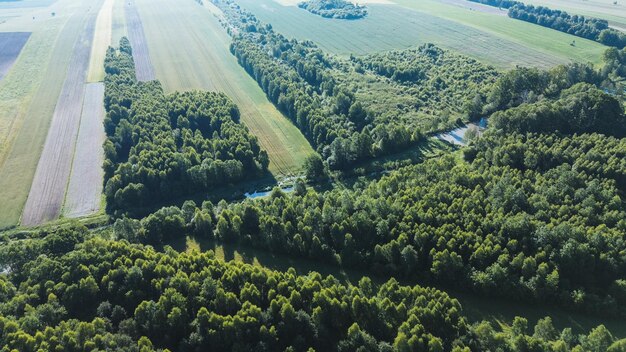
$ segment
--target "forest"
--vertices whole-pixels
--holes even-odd
[[[206,192],[219,186],[231,184],[260,175],[266,172],[269,161],[266,152],[260,149],[257,139],[239,121],[239,109],[225,94],[199,91],[165,94],[158,81],[136,82],[131,49],[127,39],[122,38],[119,50],[109,49],[105,61],[105,107],[107,112],[105,123],[107,138],[105,145],[105,195],[110,213],[129,211],[173,198]]]
[[[346,0],[306,0],[298,4],[299,7],[317,15],[327,18],[353,20],[363,18],[368,15],[367,8],[364,6],[358,5]]]
[[[598,71],[587,65],[572,64],[547,71],[519,68],[498,76],[475,109],[483,113],[492,112],[491,129],[463,152],[462,163],[453,155],[396,170],[374,182],[357,182],[353,188],[318,192],[297,180],[293,195],[289,196],[276,189],[269,198],[232,204],[203,202],[200,206],[188,200],[182,207],[164,208],[140,220],[121,218],[114,225],[116,236],[134,243],[161,245],[185,235],[250,246],[276,253],[319,260],[341,266],[366,269],[374,273],[419,280],[448,287],[468,289],[482,295],[495,295],[535,302],[550,302],[572,309],[606,315],[625,316],[626,285],[623,235],[626,210],[623,205],[624,177],[619,156],[623,134],[624,112],[616,98],[596,87],[611,85],[622,64],[622,51],[611,51],[606,54],[607,65]],[[548,157],[538,152],[528,154],[513,147],[522,138],[539,138],[547,136],[568,153],[553,151],[557,156]],[[373,64],[371,69],[406,84],[419,79],[420,74],[407,74],[401,59],[393,65]],[[319,166],[322,161],[310,162]]]
[[[525,318],[517,317],[508,329],[487,321],[470,323],[458,301],[439,290],[417,286],[401,286],[394,278],[380,285],[365,276],[354,285],[345,284],[330,276],[324,277],[317,273],[300,275],[293,270],[279,272],[241,263],[216,260],[212,251],[179,253],[167,247],[160,252],[146,246],[108,239],[102,234],[90,233],[85,227],[76,224],[55,230],[37,233],[33,237],[10,242],[0,248],[0,266],[11,268],[11,274],[0,278],[0,350],[39,351],[43,350],[86,351],[100,350],[137,351],[429,351],[569,351],[614,352],[623,351],[626,340],[617,340],[602,324],[581,336],[568,328],[558,331],[548,316],[532,327]]]
[[[241,65],[255,79],[271,101],[294,122],[333,170],[346,170],[358,162],[398,152],[423,141],[425,134],[449,128],[470,117],[466,110],[474,100],[482,98],[482,90],[495,80],[498,74],[494,69],[469,58],[428,45],[403,52],[376,55],[348,60],[326,54],[311,42],[288,39],[273,30],[271,25],[264,25],[253,16],[230,1],[216,0],[215,4],[220,7],[228,19],[233,40],[231,50]],[[420,77],[402,71],[413,64]],[[395,70],[391,75],[384,70]]]

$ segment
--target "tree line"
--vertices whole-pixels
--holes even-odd
[[[609,27],[608,21],[602,19],[592,18],[587,18],[581,15],[571,15],[565,11],[552,9],[542,6],[527,5],[522,2],[507,0],[467,0],[475,2],[498,7],[508,9],[508,16],[512,18],[536,24],[587,39],[595,41],[605,45],[620,48],[626,47],[626,35],[620,31]]]
[[[571,328],[556,330],[550,318],[541,319],[532,329],[525,318],[517,317],[508,328],[485,321],[470,323],[458,301],[439,290],[417,286],[403,286],[393,279],[378,285],[365,276],[354,285],[342,283],[331,276],[324,277],[314,272],[301,276],[291,269],[285,272],[274,271],[242,263],[217,261],[212,252],[177,252],[169,248],[157,253],[152,247],[107,239],[78,225],[43,231],[31,238],[11,241],[0,247],[0,265],[12,268],[9,275],[0,275],[0,346],[2,351],[18,350],[23,352],[46,350],[86,351],[99,350],[134,351],[394,351],[464,352],[483,350],[518,351],[565,351],[616,352],[624,350],[625,340],[618,340],[602,325],[585,334],[574,334]]]
[[[140,208],[175,197],[205,192],[219,186],[234,183],[260,175],[266,171],[269,161],[266,152],[261,149],[257,140],[240,121],[239,111],[236,105],[223,93],[195,91],[165,95],[158,81],[144,83],[136,81],[130,45],[127,39],[122,38],[119,50],[109,48],[105,60],[105,106],[106,110],[105,127],[107,139],[104,145],[105,194],[110,213]]]
[[[353,20],[363,18],[367,16],[368,12],[365,6],[358,5],[346,0],[309,0],[298,3],[298,7],[306,10],[314,14],[327,18]]]

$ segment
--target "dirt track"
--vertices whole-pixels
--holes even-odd
[[[13,64],[16,60],[31,34],[28,32],[0,32],[0,81],[6,75]]]
[[[156,79],[155,71],[151,62],[149,55],[148,48],[142,22],[136,7],[135,4],[127,0],[125,3],[126,25],[127,25],[128,37],[132,47],[134,61],[137,80],[142,81],[150,81]]]
[[[72,165],[72,169],[63,212],[65,216],[72,218],[93,214],[99,211],[104,177],[102,166],[104,158],[103,145],[105,138],[103,123],[105,113],[103,104],[104,94],[104,83],[92,83],[86,85],[79,131],[76,143],[76,149]]]
[[[74,46],[64,83],[54,111],[51,123],[41,156],[39,160],[31,188],[22,215],[21,224],[27,226],[38,225],[57,218],[60,215],[70,174],[71,166],[80,122],[85,83],[90,56],[96,19],[97,10],[89,14],[83,31]]]

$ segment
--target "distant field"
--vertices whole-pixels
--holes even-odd
[[[9,73],[0,84],[0,200],[0,228],[16,225],[29,192],[54,109],[63,83],[73,47],[84,24],[85,16],[92,4],[74,0],[60,0],[52,5],[58,15],[51,17],[49,8],[34,9],[33,13],[47,14],[46,18],[38,15],[35,21],[30,13],[18,18],[14,18],[0,26],[0,30],[21,31],[32,31],[31,36],[18,59]]]
[[[403,6],[384,4],[369,4],[370,14],[364,19],[356,21],[325,19],[293,6],[284,6],[274,0],[241,0],[237,2],[255,14],[262,21],[271,23],[276,30],[288,36],[315,41],[324,49],[337,54],[346,55],[353,54],[360,55],[379,51],[412,47],[429,42],[471,56],[500,68],[509,68],[519,65],[547,67],[571,61],[598,61],[603,46],[589,41],[581,42],[577,48],[565,51],[556,43],[556,50],[545,44],[551,40],[560,40],[568,47],[574,37],[538,26],[516,21],[497,14],[480,13],[456,6],[427,0],[406,0],[394,1]],[[495,24],[475,25],[483,21],[495,21]],[[528,37],[524,40],[517,39],[517,35]],[[503,33],[520,31],[520,33],[504,35]],[[505,27],[497,31],[499,26]]]
[[[136,0],[147,37],[149,52],[158,77],[167,91],[198,89],[224,91],[240,108],[243,122],[259,140],[261,147],[268,152],[270,159],[270,171],[277,176],[286,176],[301,170],[304,157],[313,151],[308,142],[296,127],[271,104],[255,81],[240,67],[235,58],[229,51],[230,38],[219,24],[212,11],[219,11],[207,2],[202,6],[191,0]]]
[[[112,13],[112,30],[111,28],[112,35],[111,42],[114,46],[118,46],[119,42],[122,37],[127,36],[126,23],[124,7],[125,7],[125,0],[114,0],[114,3]]]
[[[608,20],[610,25],[625,32],[626,30],[626,2],[622,1],[606,0],[525,0],[524,2],[529,4],[543,6],[566,11],[572,14],[576,14]]]
[[[26,32],[6,32],[4,33],[0,32],[0,81],[6,75],[16,60],[23,47],[30,36],[30,33]]]
[[[112,35],[112,16],[114,0],[105,0],[103,5],[97,17],[94,37],[90,56],[89,69],[87,77],[87,82],[98,82],[104,80],[104,61],[107,49],[111,45]]]
[[[88,15],[83,27],[78,30],[80,34],[73,49],[66,76],[53,114],[51,123],[23,212],[20,224],[27,226],[39,225],[58,218],[62,208],[70,175],[71,169],[80,122],[85,90],[84,89],[98,10],[94,9]]]
[[[586,62],[599,63],[602,53],[608,48],[598,43],[551,29],[534,24],[497,15],[476,11],[472,11],[435,0],[422,0],[418,1],[406,0],[394,0],[394,2],[404,7],[439,16],[480,30],[515,43],[520,46],[535,50],[558,58],[562,61]],[[570,45],[573,41],[577,42],[575,46]]]
[[[124,8],[128,35],[132,48],[132,52],[134,61],[137,80],[142,81],[147,81],[154,80],[156,76],[146,42],[146,35],[136,5],[133,1],[128,0],[125,4]]]
[[[105,112],[103,104],[104,94],[104,83],[92,83],[86,85],[82,109],[82,113],[79,132],[76,141],[76,149],[72,164],[72,170],[63,209],[63,215],[73,218],[92,214],[99,211],[102,195],[104,174],[102,167],[104,159],[104,152],[102,146],[105,140],[103,124]]]

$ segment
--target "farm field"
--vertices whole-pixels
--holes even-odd
[[[118,45],[119,41],[123,36],[127,36],[126,27],[125,10],[124,12],[125,4],[125,0],[114,0],[112,12],[112,16],[111,41],[112,45]]]
[[[25,206],[22,215],[21,224],[26,226],[39,225],[56,218],[60,215],[70,174],[72,160],[81,117],[81,111],[84,93],[84,88],[94,34],[96,20],[98,11],[94,9],[87,17],[83,28],[78,29],[80,34],[72,51],[72,55],[60,95],[53,114],[51,123]]]
[[[104,61],[107,49],[111,45],[112,33],[112,16],[114,0],[105,0],[103,5],[98,15],[96,22],[92,47],[91,51],[87,81],[90,82],[96,82],[104,80]]]
[[[6,75],[19,55],[19,54],[30,36],[30,33],[26,32],[0,32],[0,81]]]
[[[323,18],[309,13],[294,6],[285,6],[273,0],[240,0],[240,4],[255,14],[262,21],[271,23],[276,30],[288,36],[316,41],[324,50],[343,55],[355,54],[359,55],[386,50],[407,48],[427,43],[433,43],[442,47],[457,51],[504,69],[520,65],[548,67],[574,60],[583,62],[592,61],[597,62],[604,47],[591,41],[581,42],[573,51],[569,45],[574,37],[544,28],[524,23],[518,24],[513,20],[497,14],[480,13],[453,5],[428,0],[416,2],[400,0],[390,4],[369,4],[370,14],[364,19],[356,21],[341,21]],[[556,45],[552,48],[553,41],[562,41],[564,46]],[[491,23],[482,24],[486,21],[495,21],[495,25]],[[498,28],[503,25],[508,28]]]
[[[47,7],[30,9],[23,15],[12,19],[0,25],[0,31],[27,31],[32,33],[20,56],[9,73],[0,83],[0,200],[0,228],[6,228],[17,224],[29,192],[54,109],[65,77],[74,45],[84,25],[84,20],[94,4],[71,0],[60,0]],[[55,12],[56,16],[50,16],[51,12]]]
[[[554,56],[566,61],[599,63],[602,55],[607,47],[599,43],[526,22],[488,13],[469,10],[435,0],[425,0],[417,2],[408,0],[394,0],[394,2],[404,7],[439,16],[472,27],[531,49]],[[573,41],[577,42],[575,46],[570,45]]]
[[[129,40],[133,49],[133,57],[135,64],[135,68],[137,80],[142,81],[148,81],[153,80],[156,78],[146,42],[146,37],[139,13],[138,14],[135,2],[129,1],[125,3],[125,15]]]
[[[259,140],[261,147],[268,152],[270,160],[269,170],[277,177],[292,175],[300,171],[304,159],[312,150],[307,140],[295,126],[271,104],[257,83],[238,64],[236,58],[229,52],[230,38],[214,16],[212,11],[219,11],[206,2],[204,6],[190,0],[135,0],[144,26],[149,51],[157,76],[168,92],[198,89],[223,91],[237,104],[241,112],[241,120]]]
[[[626,3],[609,0],[527,0],[526,3],[538,6],[546,6],[555,9],[563,10],[572,14],[576,14],[608,20],[610,25],[617,29],[626,31]]]
[[[92,214],[99,211],[102,194],[104,173],[102,167],[104,156],[102,145],[105,140],[103,125],[105,111],[102,103],[104,98],[104,83],[91,83],[84,86],[85,90],[80,124],[72,166],[71,174],[63,209],[64,216],[74,218]]]

